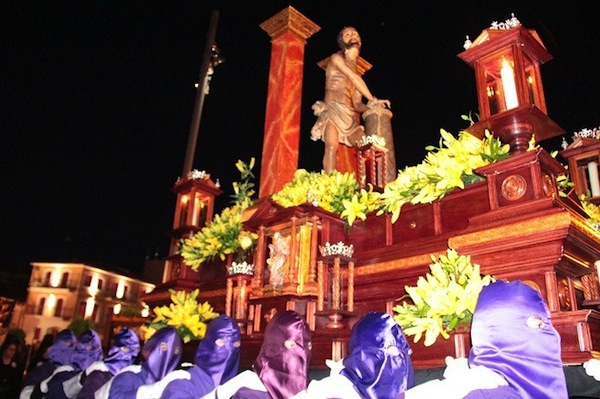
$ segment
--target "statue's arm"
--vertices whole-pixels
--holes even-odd
[[[364,97],[369,101],[372,101],[374,98],[361,76],[348,67],[345,63],[343,58],[340,54],[336,53],[331,56],[330,62],[344,74],[354,85],[357,91]]]

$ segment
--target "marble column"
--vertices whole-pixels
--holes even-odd
[[[304,66],[304,50],[307,39],[321,29],[315,24],[291,6],[284,9],[277,14],[261,24],[260,27],[270,35],[272,44],[262,157],[262,163],[260,176],[259,199],[268,196],[280,190],[284,184],[292,180],[294,174],[298,167],[303,70]]]

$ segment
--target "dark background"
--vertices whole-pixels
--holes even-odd
[[[176,197],[170,190],[182,170],[200,66],[212,9],[220,12],[216,40],[227,62],[217,67],[204,105],[194,168],[208,171],[225,192],[216,205],[227,206],[232,182],[240,179],[234,162],[257,157],[255,176],[259,177],[270,52],[270,38],[258,25],[290,4],[321,28],[306,44],[299,168],[320,171],[324,144],[308,139],[314,118],[310,106],[323,95],[324,72],[315,64],[337,50],[335,38],[342,26],[355,26],[363,38],[362,56],[374,66],[364,77],[374,96],[391,100],[397,167],[415,165],[424,159],[426,145],[438,145],[440,127],[455,134],[467,125],[459,116],[478,109],[473,69],[458,58],[466,35],[474,39],[494,21],[505,21],[513,12],[526,28],[536,29],[554,59],[541,67],[549,116],[566,131],[568,141],[575,130],[598,127],[600,1],[554,1],[436,2],[396,1],[62,1],[12,2],[3,6],[0,22],[1,39],[0,180],[3,186],[0,207],[2,266],[9,269],[26,268],[31,261],[79,261],[120,267],[139,273],[146,257],[166,257]],[[558,150],[561,138],[541,144],[548,150]]]

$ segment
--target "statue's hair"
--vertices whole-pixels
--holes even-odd
[[[343,41],[343,32],[347,29],[352,29],[358,32],[353,26],[344,26],[339,32],[336,40],[337,40],[338,47],[342,50],[346,49]]]

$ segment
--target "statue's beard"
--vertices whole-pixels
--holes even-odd
[[[344,43],[344,50],[347,50],[352,48],[356,48],[360,50],[361,46],[361,42],[356,40],[352,40],[347,43]]]

